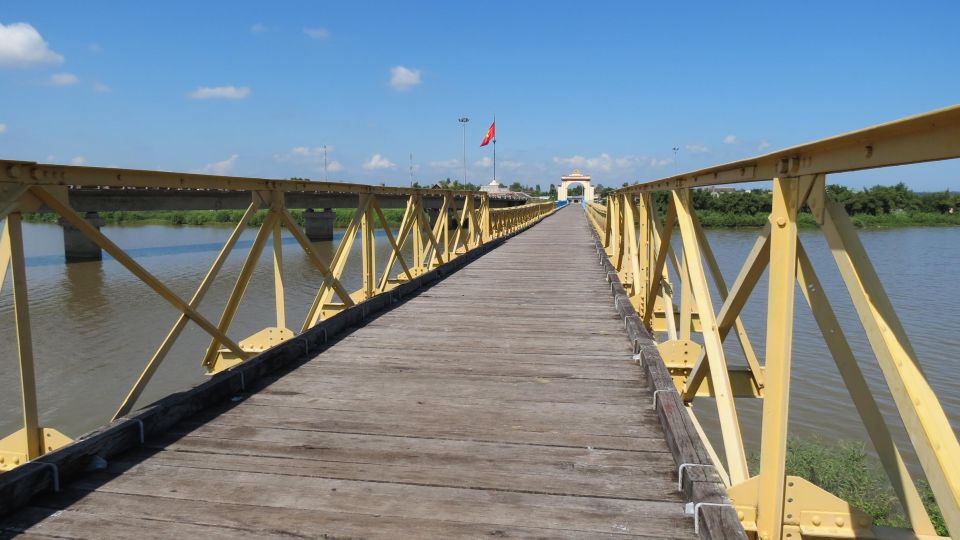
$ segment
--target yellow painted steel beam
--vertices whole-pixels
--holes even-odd
[[[2,231],[0,231],[0,291],[2,291],[2,287],[5,281],[6,276],[10,263],[10,241],[7,230],[7,222],[5,222]]]
[[[662,229],[655,222],[654,231],[659,239],[659,244],[651,273],[650,280],[647,285],[645,308],[641,318],[648,327],[652,327],[652,319],[654,312],[655,299],[660,293],[666,274],[666,268],[667,254],[672,250],[671,242],[674,225],[676,221],[676,210],[672,196],[669,203],[665,222]],[[672,301],[666,308],[668,318],[673,318]],[[655,216],[655,208],[653,211]]]
[[[718,331],[722,340],[724,340],[740,314],[755,286],[769,263],[769,240],[770,228],[768,223],[761,232],[724,301],[717,315]],[[706,374],[708,366],[704,361],[704,355],[701,354],[691,372],[682,395],[685,400],[692,399]],[[756,357],[745,356],[758,386],[762,389],[765,384],[765,377]]]
[[[800,289],[818,325],[842,378],[896,494],[909,519],[914,532],[925,535],[936,535],[935,531],[914,483],[859,366],[826,294],[799,239],[797,245],[798,262],[797,279]]]
[[[362,220],[367,210],[369,198],[363,198],[355,211],[351,220],[347,227],[330,264],[330,271],[335,279],[339,280],[342,276],[353,245]],[[304,332],[318,323],[323,315],[323,308],[332,300],[334,289],[325,281],[318,290],[313,303],[305,319],[301,332]],[[348,294],[346,298],[352,298],[348,301],[343,296],[341,299],[346,307],[353,304],[352,297]]]
[[[361,245],[362,267],[362,288],[365,300],[371,298],[376,294],[377,285],[376,280],[376,254],[375,225],[373,215],[373,205],[375,201],[374,197],[370,195],[361,195],[361,199],[365,198],[369,200],[365,205],[365,210],[361,224]]]
[[[631,186],[617,190],[618,194],[668,190],[767,180],[775,177],[792,178],[804,175],[825,174],[951,159],[960,157],[960,104],[809,143],[783,149],[759,156]]]
[[[282,247],[281,230],[281,220],[275,220],[273,227],[273,258],[274,278],[275,294],[276,328],[286,328],[286,323],[285,319],[286,315],[284,289]]]
[[[267,214],[262,225],[257,232],[250,250],[244,262],[222,314],[217,327],[218,331],[225,334],[232,323],[244,295],[246,291],[267,240],[272,233],[277,219],[276,213],[271,209]],[[214,337],[209,344],[201,364],[210,371],[214,369],[218,348],[222,343]],[[245,358],[250,355],[238,348],[238,351],[231,351],[241,358]]]
[[[46,189],[33,187],[30,191],[47,206],[69,222],[88,238],[109,254],[160,296],[174,307],[186,315],[212,337],[238,355],[244,354],[238,345],[209,321],[140,265],[115,244],[68,206],[50,193]]]
[[[415,194],[431,197],[446,196],[482,198],[486,195],[476,191],[397,187],[339,182],[322,182],[211,175],[193,173],[47,164],[26,161],[0,160],[0,183],[25,186],[85,186],[127,188],[164,188],[182,190],[266,191],[344,194],[364,194],[409,196]]]
[[[763,402],[760,468],[758,489],[757,524],[758,537],[762,540],[779,540],[783,534],[786,473],[785,469],[792,348],[795,285],[797,260],[797,227],[796,218],[800,199],[799,184],[783,179],[774,179],[772,212],[770,216],[771,236],[766,351],[766,372],[768,381]]]
[[[394,238],[393,234],[381,209],[375,200],[372,203],[373,209],[378,217],[392,250],[392,251],[408,279],[412,280],[414,277],[400,250],[400,248]],[[388,276],[391,269],[388,266],[384,271],[384,276]],[[383,288],[378,289],[382,292]],[[419,243],[419,239],[416,241]]]
[[[699,314],[703,331],[703,337],[717,404],[728,470],[731,482],[735,483],[748,479],[749,473],[745,452],[722,344],[717,330],[712,303],[701,259],[701,254],[691,216],[692,208],[689,190],[679,190],[671,193],[675,200],[678,222],[683,240],[684,258],[684,266],[689,277],[683,282],[689,282]]]
[[[156,371],[182,332],[189,320],[187,316],[182,313],[157,350],[148,362],[112,418],[113,421],[126,414],[130,411]],[[192,308],[196,309],[206,294],[250,220],[253,216],[259,205],[255,200],[246,210],[226,241],[189,303]]]
[[[408,199],[396,238],[397,249],[391,250],[378,287],[378,291],[386,291],[390,278],[390,274],[399,256],[404,248],[416,224],[419,224],[419,217],[416,211],[417,207],[415,203],[416,196],[413,196]],[[416,253],[416,245],[414,245],[414,267],[418,268],[422,260],[418,260]]]
[[[332,288],[339,298],[348,305],[353,304],[349,294],[340,282],[333,274],[331,270],[323,261],[313,248],[310,241],[302,231],[288,211],[285,208],[279,215],[284,224],[297,241],[311,262],[320,272],[324,276],[323,284]]]
[[[703,251],[704,258],[710,271],[721,302],[725,302],[729,292],[715,256],[695,213],[692,215],[694,228],[699,242]],[[733,321],[737,337],[745,358],[759,387],[764,387],[764,377],[756,354],[749,339],[745,326],[738,314]],[[725,337],[726,333],[721,331],[721,340]]]
[[[5,230],[6,246],[9,251],[8,257],[12,271],[14,310],[21,388],[21,399],[23,426],[26,435],[25,450],[28,460],[40,456],[43,452],[38,415],[36,384],[29,305],[23,247],[22,220],[20,213],[15,212],[8,215]]]
[[[950,530],[960,532],[960,452],[960,445],[938,399],[923,374],[915,353],[872,264],[848,216],[839,204],[825,200],[823,230],[857,312],[917,455]]]

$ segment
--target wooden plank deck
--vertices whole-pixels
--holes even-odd
[[[583,211],[569,207],[512,239],[440,283],[346,336],[318,357],[274,379],[268,379],[240,400],[196,415],[119,459],[0,521],[0,538],[22,532],[25,538],[414,538],[495,537],[550,538],[693,538],[693,524],[676,489],[676,470],[640,370],[631,360],[631,346],[613,307]]]

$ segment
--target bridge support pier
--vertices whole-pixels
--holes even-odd
[[[78,229],[66,220],[62,218],[57,220],[63,231],[65,259],[67,263],[93,261],[97,261],[102,260],[102,250],[98,245],[88,238]],[[85,216],[86,221],[98,230],[106,223],[104,221],[97,212],[87,212]]]
[[[324,241],[333,239],[333,234],[335,215],[334,211],[328,208],[318,212],[308,208],[304,214],[304,232],[309,240],[314,241]]]

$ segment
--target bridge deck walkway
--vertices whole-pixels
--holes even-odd
[[[553,538],[694,537],[675,483],[676,471],[639,368],[632,362],[629,342],[614,311],[583,212],[572,206],[550,217],[436,285],[346,336],[318,357],[263,384],[242,399],[183,421],[165,436],[111,462],[106,470],[90,474],[0,522],[0,537],[18,530],[37,538],[227,538],[548,537]]]

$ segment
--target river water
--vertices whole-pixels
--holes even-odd
[[[74,437],[106,423],[179,314],[114,260],[64,265],[61,230],[57,225],[25,224],[25,232],[31,314],[42,423]],[[912,228],[862,231],[860,235],[919,356],[920,362],[955,428],[960,424],[960,383],[955,356],[960,346],[960,287],[960,228]],[[820,436],[826,440],[867,438],[816,325],[798,292],[790,421],[791,434]],[[152,226],[103,227],[105,233],[184,299],[189,299],[230,232],[229,228]],[[898,439],[906,441],[894,406],[822,235],[815,230],[799,233],[870,384]],[[144,404],[205,380],[199,361],[209,341],[198,327],[190,323],[138,403]],[[3,435],[20,427],[19,381],[9,277],[0,298],[0,431]],[[290,329],[299,330],[320,277],[293,239],[285,231],[284,248],[287,318]],[[229,335],[242,338],[274,323],[272,263],[269,243]],[[706,233],[728,283],[733,281],[758,232],[754,230],[711,230]],[[255,232],[249,229],[232,254],[201,307],[200,312],[216,323]],[[742,316],[758,355],[763,355],[767,278],[756,289]],[[748,447],[757,449],[761,400],[740,399],[738,407]],[[712,438],[718,441],[713,401],[700,397],[695,408]],[[360,287],[360,255],[355,251],[345,274],[345,286],[351,291]],[[314,245],[324,259],[330,260],[335,244],[321,241]],[[737,363],[736,340],[732,335],[726,344],[732,363]],[[386,258],[386,242],[378,241],[378,262]]]

